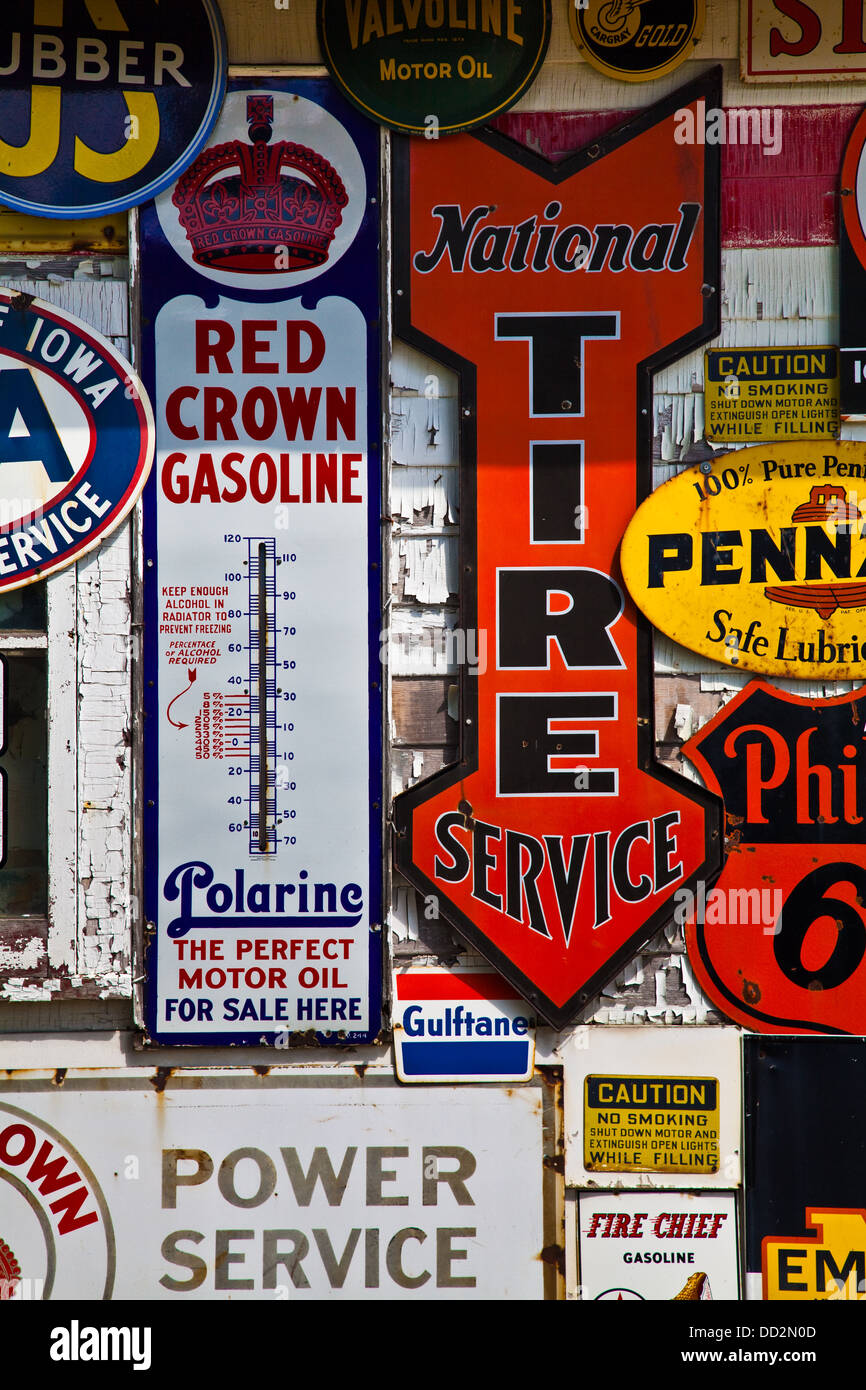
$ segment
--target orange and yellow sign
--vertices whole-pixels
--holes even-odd
[[[669,637],[694,651],[741,670],[794,678],[861,679],[866,671],[866,447],[862,443],[768,444],[717,457],[706,473],[697,464],[661,486],[640,506],[624,535],[621,550],[622,572],[630,594],[651,622]]]
[[[589,149],[554,165],[490,130],[439,142],[415,141],[399,150],[395,304],[400,336],[460,373],[462,551],[460,569],[463,629],[471,642],[483,632],[491,660],[461,671],[461,760],[395,800],[396,850],[400,871],[557,1027],[568,1021],[669,914],[675,890],[708,876],[719,863],[718,802],[652,761],[647,631],[621,589],[617,564],[618,540],[650,478],[651,370],[713,336],[717,296],[708,296],[717,248],[716,161],[711,147],[675,144],[676,112],[719,97],[716,74],[709,74],[663,100]]]
[[[799,1237],[765,1237],[762,1243],[763,1298],[772,1301],[866,1300],[866,1210],[816,1207],[806,1210],[806,1224],[814,1233]]]

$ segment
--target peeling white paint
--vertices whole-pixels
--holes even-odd
[[[429,604],[444,604],[458,591],[458,559],[456,538],[429,536],[420,538],[399,536],[392,548],[392,585],[396,591],[396,596]]]

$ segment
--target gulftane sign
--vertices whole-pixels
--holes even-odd
[[[531,1079],[534,1061],[535,1029],[531,1011],[513,988],[496,971],[415,969],[397,971],[394,978],[394,1045],[397,1076],[403,1082],[490,1081],[518,1081]]]
[[[695,464],[661,486],[642,504],[624,535],[621,551],[622,573],[631,595],[656,628],[689,649],[742,670],[799,678],[845,679],[860,678],[866,668],[866,647],[858,616],[866,606],[866,450],[862,444],[835,442],[826,444],[771,444],[715,458],[707,472]]]
[[[216,0],[186,0],[180,5],[161,5],[155,0],[6,0],[0,42],[0,202],[27,212],[50,217],[92,217],[132,207],[148,200],[174,181],[203,146],[217,118],[225,90],[227,66],[226,41]]]
[[[43,578],[71,563],[96,546],[119,525],[134,504],[150,471],[154,448],[153,418],[148,398],[133,371],[107,340],[76,318],[37,299],[0,288],[0,590],[17,588]]]
[[[677,888],[714,872],[719,848],[716,801],[653,763],[647,636],[619,583],[618,541],[649,481],[652,371],[716,332],[717,215],[717,149],[675,144],[676,112],[718,97],[717,78],[711,73],[603,137],[595,146],[555,165],[489,131],[457,142],[407,141],[399,151],[395,302],[401,336],[460,374],[463,546],[460,570],[463,631],[485,633],[496,658],[481,669],[461,669],[461,760],[395,800],[398,867],[425,894],[436,894],[440,911],[555,1026],[568,1022],[665,919]]]

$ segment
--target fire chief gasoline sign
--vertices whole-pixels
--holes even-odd
[[[716,332],[717,277],[716,158],[708,146],[680,147],[674,141],[675,112],[701,99],[717,100],[717,77],[711,73],[556,167],[491,132],[443,142],[404,142],[398,157],[396,296],[400,335],[459,372],[463,475],[462,622],[487,634],[494,661],[461,679],[461,760],[395,802],[398,866],[555,1026],[573,1017],[633,949],[667,918],[674,891],[718,865],[717,803],[701,789],[669,774],[651,761],[647,635],[619,582],[616,548],[649,476],[650,372]]]
[[[753,680],[683,747],[685,755],[695,764],[708,786],[723,797],[728,826],[727,861],[712,897],[692,911],[685,930],[690,957],[703,990],[733,1021],[761,1032],[866,1033],[866,920],[866,847],[863,843],[866,697],[865,688],[831,699],[807,700]]]

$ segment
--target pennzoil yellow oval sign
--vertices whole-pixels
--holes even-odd
[[[621,562],[624,580],[636,604],[656,627],[681,645],[738,669],[793,678],[862,679],[866,673],[866,446],[858,443],[832,442],[761,446],[732,452],[715,459],[708,474],[695,465],[661,486],[640,505],[621,542]]]

